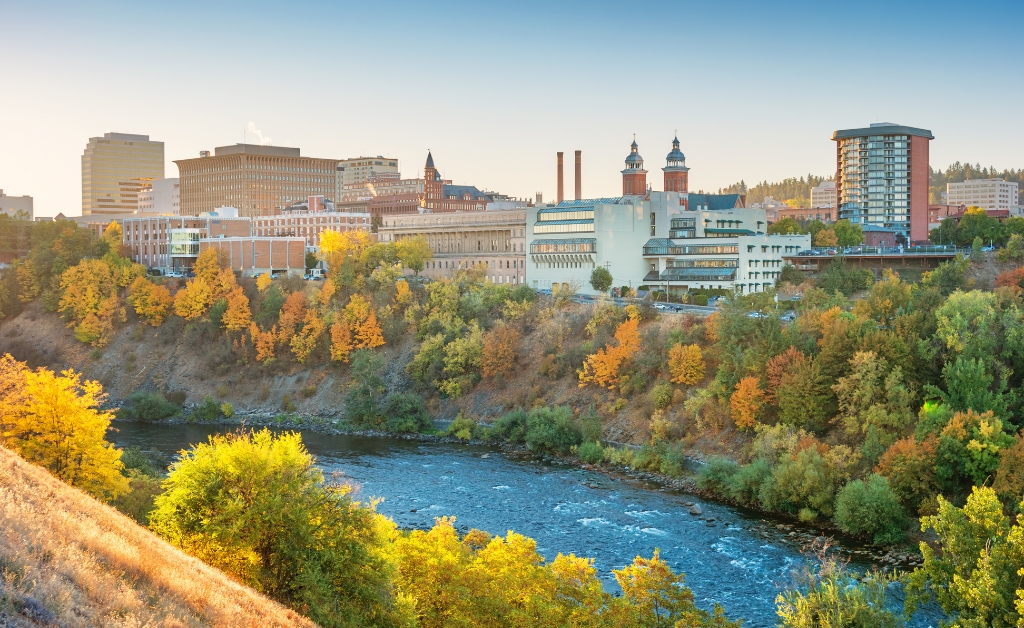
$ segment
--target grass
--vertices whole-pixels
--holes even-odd
[[[223,573],[179,551],[117,511],[51,476],[46,470],[29,464],[8,450],[0,447],[0,618],[28,614],[41,607],[57,616],[61,626],[157,626],[179,628],[206,626],[227,627],[314,627],[313,622],[240,584]]]

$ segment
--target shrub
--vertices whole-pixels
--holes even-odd
[[[461,440],[469,440],[474,437],[474,432],[478,431],[478,426],[477,422],[470,418],[463,416],[461,411],[452,423],[448,427],[447,434],[455,436]]]
[[[187,392],[180,390],[171,390],[164,395],[166,400],[178,406],[183,406],[187,399]]]
[[[597,464],[603,461],[604,457],[604,450],[599,442],[590,441],[580,445],[577,450],[577,455],[581,462],[591,464]]]
[[[736,501],[747,504],[756,504],[763,486],[772,477],[772,467],[766,460],[759,458],[748,464],[743,466],[727,480],[726,487],[728,496]]]
[[[528,412],[519,408],[506,414],[494,421],[492,428],[492,434],[496,437],[512,442],[526,442]]]
[[[281,408],[282,412],[287,413],[291,413],[295,411],[296,407],[293,402],[290,395],[286,394],[282,396]]]
[[[696,478],[698,488],[715,492],[722,495],[729,495],[729,483],[739,470],[739,466],[735,461],[719,456],[714,456],[708,460]]]
[[[158,421],[169,418],[178,413],[179,407],[166,399],[159,392],[151,391],[138,391],[128,396],[122,405],[115,413],[117,419],[128,421]]]
[[[512,290],[510,297],[513,300],[519,302],[527,302],[532,303],[536,298],[536,294],[532,288],[525,284],[521,284]]]
[[[434,426],[420,396],[413,393],[392,393],[385,400],[383,410],[386,421],[387,431],[401,433],[422,432]]]
[[[668,382],[658,382],[651,390],[647,396],[652,406],[656,409],[663,409],[668,407],[672,404],[673,388]]]
[[[873,473],[866,481],[858,480],[849,483],[840,491],[836,499],[834,522],[845,532],[859,536],[870,537],[875,544],[882,545],[897,543],[903,539],[907,522],[906,512],[889,486],[888,479]]]
[[[307,385],[301,389],[300,394],[305,398],[310,398],[316,395],[317,391],[317,385]]]
[[[582,434],[580,426],[573,416],[572,410],[567,406],[559,406],[554,408],[546,407],[538,408],[531,411],[527,420],[526,442],[532,449],[546,449],[565,454],[582,442]]]
[[[686,459],[681,445],[675,445],[661,447],[659,453],[660,457],[659,472],[665,475],[678,478],[683,476],[686,464]]]
[[[191,414],[190,418],[194,421],[200,421],[211,422],[217,420],[221,415],[221,406],[209,395],[205,397],[204,402],[197,407]]]
[[[233,405],[229,402],[225,402],[221,404],[220,409],[221,414],[226,418],[231,418],[234,414]]]

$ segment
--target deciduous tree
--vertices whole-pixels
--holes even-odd
[[[206,314],[213,302],[213,292],[209,283],[202,277],[198,275],[188,281],[185,288],[178,291],[174,299],[174,308],[177,315],[187,320],[192,320]]]
[[[227,295],[227,307],[221,319],[222,324],[227,331],[239,331],[248,328],[251,320],[251,313],[248,298],[241,287],[237,286]]]
[[[331,345],[330,350],[331,356],[331,360],[335,361],[348,362],[353,346],[351,331],[348,325],[344,321],[336,319],[332,325],[330,330],[331,336]]]
[[[385,344],[381,327],[377,321],[376,312],[371,310],[366,319],[356,327],[355,334],[355,344],[356,348],[362,348],[371,349]]]
[[[696,344],[686,345],[677,342],[669,351],[669,361],[668,365],[672,383],[687,385],[696,385],[704,378],[706,366],[700,347]]]
[[[631,361],[639,351],[641,346],[641,339],[638,331],[639,315],[634,313],[616,328],[615,339],[618,344],[614,346],[610,343],[596,353],[588,356],[585,361],[582,369],[577,371],[581,387],[592,382],[605,388],[612,389],[618,384],[621,368],[626,361]]]
[[[740,380],[730,398],[730,409],[732,417],[737,426],[742,429],[750,429],[757,425],[757,419],[764,402],[764,394],[756,377],[748,376]]]
[[[498,327],[484,336],[481,361],[481,374],[484,378],[499,377],[510,378],[515,374],[516,362],[520,347],[521,335],[515,327],[506,324]]]
[[[169,291],[165,286],[155,284],[144,277],[137,277],[129,288],[128,304],[132,305],[136,314],[151,325],[155,327],[160,325],[167,316],[174,301]]]

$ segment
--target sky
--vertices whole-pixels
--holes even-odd
[[[661,189],[661,169],[676,131],[690,168],[690,190],[712,191],[743,179],[747,183],[835,171],[834,130],[885,121],[932,130],[931,165],[940,168],[958,160],[1005,168],[1024,168],[1023,2],[1019,0],[803,2],[649,0],[645,2],[342,2],[292,0],[288,2],[61,2],[0,0],[0,188],[10,195],[32,195],[37,216],[81,214],[81,155],[89,139],[109,131],[144,134],[165,143],[166,177],[178,176],[173,160],[259,136],[244,131],[250,125],[277,146],[299,147],[303,155],[339,159],[366,155],[398,158],[404,176],[418,176],[429,148],[443,177],[518,197],[555,197],[555,152],[566,152],[566,192],[572,195],[572,151],[582,150],[584,198],[621,194],[620,175],[634,132],[654,189]]]

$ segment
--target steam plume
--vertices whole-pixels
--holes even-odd
[[[250,121],[247,127],[248,132],[255,135],[259,140],[259,144],[264,146],[268,146],[272,145],[272,139],[268,137],[264,137],[261,131],[255,126],[254,122]]]

